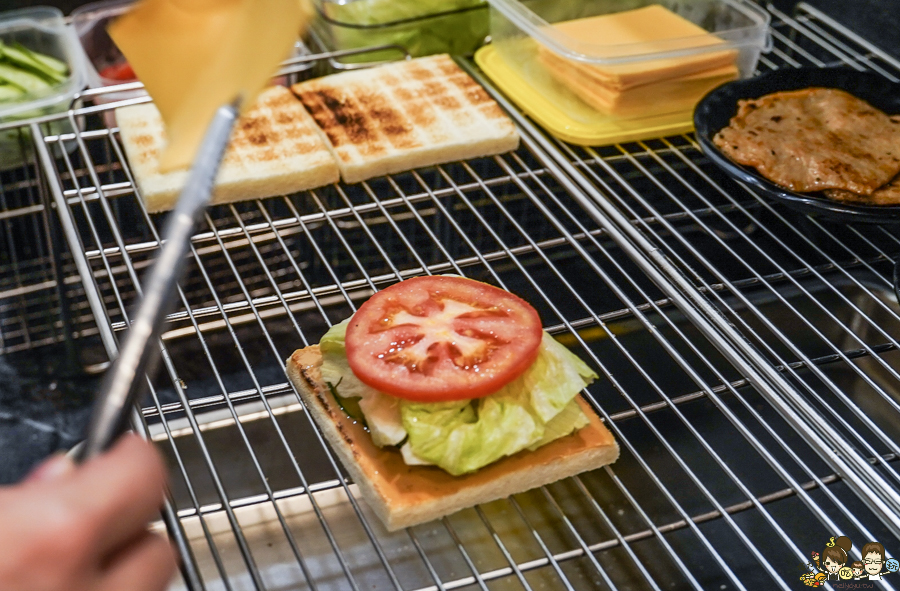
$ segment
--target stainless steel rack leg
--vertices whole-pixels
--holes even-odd
[[[195,561],[183,527],[172,504],[171,495],[169,493],[162,509],[162,516],[174,545],[183,559],[179,565],[186,584],[191,591],[195,591],[205,589],[196,567]],[[81,245],[80,240],[61,188],[55,174],[45,174],[46,180],[62,225],[64,233],[70,245]],[[109,323],[98,320],[107,317],[98,293],[88,285],[86,292],[91,309],[98,322],[102,341],[110,360],[117,355],[118,345]],[[47,144],[40,140],[43,136],[38,123],[32,123],[30,127],[40,163],[46,173],[56,170]],[[83,280],[92,282],[93,278],[82,247],[73,252],[74,261]],[[147,425],[141,414],[135,410],[131,421],[133,429],[146,438],[148,436]]]

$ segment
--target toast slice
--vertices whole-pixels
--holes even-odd
[[[216,204],[288,194],[337,182],[340,175],[335,161],[309,115],[288,89],[275,85],[260,93],[256,103],[237,122],[219,173],[211,202]],[[181,170],[164,173],[159,172],[160,154],[166,140],[163,122],[156,107],[150,103],[116,109],[116,115],[124,148],[142,198],[149,213],[172,209],[187,178],[188,170]]]
[[[314,345],[296,351],[286,362],[287,375],[296,387],[309,411],[368,503],[390,531],[430,521],[469,507],[509,496],[614,462],[619,454],[619,448],[612,435],[583,399],[577,399],[590,420],[590,424],[574,433],[532,451],[523,451],[498,461],[475,472],[461,476],[453,476],[435,466],[410,466],[403,461],[401,453],[394,448],[380,448],[375,446],[365,428],[345,414],[321,378],[320,369],[322,358],[318,346]]]
[[[453,161],[496,154],[516,149],[520,140],[515,126],[492,98],[446,54],[393,63],[372,69],[351,71],[299,83],[292,87],[324,133],[336,158],[345,182],[354,183],[378,176]]]

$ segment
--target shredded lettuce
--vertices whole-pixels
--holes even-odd
[[[359,0],[343,4],[328,2],[322,3],[323,14],[332,22],[325,21],[320,24],[333,49],[352,49],[385,45],[399,45],[407,49],[413,57],[444,53],[465,55],[473,53],[484,41],[489,31],[489,14],[485,0]],[[348,57],[344,61],[373,61],[398,58],[395,51],[392,55],[382,52],[375,54],[364,54]]]
[[[541,439],[527,448],[533,451],[544,445],[569,434],[588,425],[590,421],[576,401],[572,400],[555,416],[546,423],[544,427],[544,433]]]
[[[401,400],[383,393],[366,385],[354,375],[347,360],[344,341],[348,320],[334,326],[325,334],[320,342],[320,349],[323,359],[321,373],[323,380],[343,399],[358,399],[358,405],[363,414],[374,443],[379,447],[399,445],[408,436],[402,425],[400,410]]]
[[[350,370],[344,344],[347,321],[330,329],[320,343],[323,360],[321,371],[324,380],[346,398],[357,398],[376,446],[399,445],[405,441],[401,451],[407,464],[435,464],[454,476],[469,473],[523,449],[535,449],[588,424],[588,419],[575,400],[579,392],[598,376],[586,364],[548,334],[544,332],[537,360],[523,374],[493,394],[476,400],[426,403],[401,400],[380,392],[362,383]]]

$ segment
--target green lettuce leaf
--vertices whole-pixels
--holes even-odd
[[[548,426],[597,375],[581,360],[548,334],[544,332],[537,360],[527,371],[497,392],[481,399],[460,402],[423,404],[405,401],[400,405],[403,425],[408,433],[410,450],[419,458],[437,465],[453,475],[471,472],[506,456],[550,441],[571,432],[577,425],[584,426],[587,420],[577,403],[553,428],[556,437],[545,436]]]
[[[485,0],[358,0],[347,3],[324,2],[322,6],[324,13],[330,18],[341,23],[356,25],[383,25],[400,21],[457,10],[474,6],[485,5]]]
[[[497,460],[533,445],[543,437],[545,427],[529,411],[526,396],[521,393],[504,392],[485,397],[476,402],[420,403],[404,402],[401,407],[403,424],[409,434],[409,448],[417,457],[439,466],[451,474],[456,475],[472,472]]]
[[[584,362],[545,332],[537,359],[528,370],[497,392],[477,400],[425,403],[397,399],[363,384],[352,372],[347,361],[344,341],[347,321],[329,329],[320,344],[323,359],[322,378],[338,391],[342,398],[357,398],[375,443],[380,446],[404,444],[401,451],[408,464],[435,464],[454,476],[471,472],[524,449],[535,449],[588,424],[588,419],[575,400],[580,391],[598,377]]]
[[[588,425],[590,421],[576,401],[572,400],[555,416],[544,426],[544,433],[541,439],[527,448],[533,451],[544,445],[569,434]]]
[[[365,418],[367,426],[375,444],[380,447],[398,445],[408,436],[401,422],[400,406],[402,401],[395,397],[384,394],[360,381],[353,373],[347,360],[345,346],[345,334],[349,319],[339,324],[335,325],[325,334],[320,342],[320,349],[323,360],[321,371],[322,378],[341,398],[358,399],[358,405]]]
[[[546,423],[558,414],[574,398],[573,387],[575,394],[598,377],[580,358],[545,332],[541,344],[541,350],[535,362],[523,375],[521,388],[530,394],[531,405],[541,420]]]
[[[404,48],[414,57],[443,53],[466,55],[473,53],[483,43],[489,32],[489,12],[485,0],[360,0],[344,4],[324,2],[321,9],[331,22],[323,21],[318,24],[330,47],[337,50],[363,48],[384,45],[398,45]],[[344,57],[340,60],[350,63],[396,59],[400,56],[396,50],[391,50]],[[452,11],[471,8],[460,12]]]

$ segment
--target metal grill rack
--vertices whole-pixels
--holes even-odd
[[[896,502],[898,480],[895,468],[897,401],[896,324],[898,319],[892,277],[897,240],[893,226],[850,226],[798,215],[765,201],[743,185],[733,182],[703,157],[694,138],[688,135],[597,149],[579,148],[556,141],[549,149],[591,198],[613,203],[646,242],[645,249],[676,263],[676,281],[683,278],[691,284],[690,292],[717,313],[721,325],[734,332],[740,345],[762,359],[763,370],[779,372],[791,391],[788,396],[812,429],[821,431],[820,450],[830,446],[839,455],[856,457],[874,486],[870,496],[888,504]],[[776,22],[773,28],[774,51],[761,59],[760,71],[803,66],[822,67],[840,65],[877,72],[896,82],[900,63],[811,6],[799,4],[793,18],[770,6]],[[897,505],[884,511],[896,533]]]
[[[817,452],[798,426],[779,412],[767,388],[704,329],[697,308],[686,302],[590,198],[609,198],[627,215],[629,225],[666,252],[710,303],[727,316],[824,418],[835,423],[888,481],[895,484],[896,303],[888,293],[893,236],[885,229],[835,228],[814,220],[800,219],[724,179],[703,159],[690,136],[595,150],[577,149],[528,132],[518,152],[276,198],[211,208],[192,243],[193,272],[180,286],[180,303],[162,335],[163,360],[142,413],[145,427],[171,462],[174,488],[167,521],[182,548],[189,587],[212,589],[530,589],[795,588],[810,552],[839,531],[860,544],[874,539],[896,548],[896,532]],[[283,361],[294,349],[317,341],[330,324],[346,317],[374,290],[422,273],[458,273],[509,288],[534,304],[547,328],[602,375],[586,393],[623,448],[615,465],[400,532],[386,533],[345,476],[283,374]],[[30,124],[41,166],[103,340],[111,355],[140,291],[140,274],[155,254],[162,216],[148,216],[136,195],[117,131],[103,127],[99,107],[68,113],[74,133],[56,133],[41,119]],[[760,67],[840,61],[897,72],[890,60],[821,15],[801,6],[797,19],[774,11],[776,50]]]
[[[75,269],[65,241],[59,235],[55,216],[48,215],[46,195],[28,127],[17,127],[0,132],[0,244],[4,245],[0,251],[0,355],[30,350],[43,346],[97,335],[97,329],[84,295],[81,279]]]

